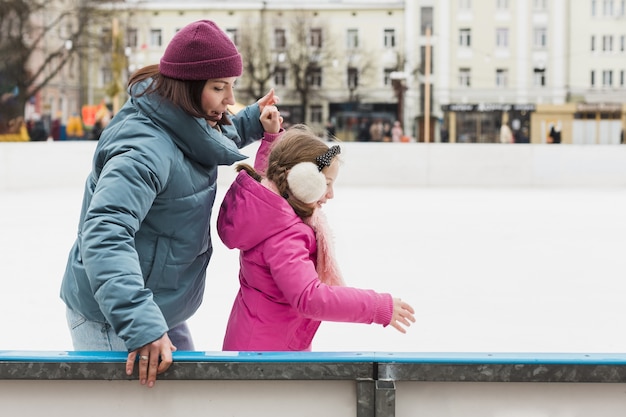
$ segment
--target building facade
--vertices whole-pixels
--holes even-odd
[[[244,73],[238,84],[237,98],[243,105],[257,100],[261,93],[251,94],[243,87],[260,74],[251,74],[246,67],[246,61],[260,59],[257,54],[266,53],[272,71],[265,88],[274,88],[281,99],[281,110],[288,124],[306,122],[321,133],[329,122],[335,126],[336,135],[343,140],[357,140],[358,121],[381,119],[390,123],[403,117],[399,114],[398,99],[391,75],[402,71],[405,62],[404,1],[359,1],[355,2],[319,1],[267,1],[195,2],[147,1],[128,4],[120,10],[116,24],[125,44],[124,54],[127,62],[125,77],[140,67],[158,63],[167,45],[178,30],[190,22],[201,19],[212,19],[227,32],[238,46],[244,58]],[[106,48],[90,61],[89,74],[90,84],[88,88],[93,99],[114,100],[103,93],[113,76],[110,69],[111,55]],[[307,30],[304,38],[311,55],[311,61],[295,63],[289,57],[294,54],[293,45],[300,36],[296,23]],[[265,39],[265,51],[244,44],[250,31]],[[306,92],[297,87],[294,65],[306,70]],[[102,28],[103,39],[111,36],[111,28]],[[121,94],[117,101],[124,100]]]
[[[402,123],[406,135],[423,142],[512,143],[620,143],[626,123],[626,0],[369,0],[278,0],[184,1],[149,0],[112,3],[118,12],[110,24],[92,30],[104,40],[119,36],[123,39],[123,50],[115,51],[110,40],[84,58],[81,73],[81,104],[107,102],[114,111],[126,98],[124,91],[112,96],[107,93],[112,82],[119,77],[122,86],[135,69],[157,63],[177,30],[196,19],[214,19],[236,42],[246,62],[269,64],[270,74],[257,74],[245,67],[236,98],[244,105],[259,98],[261,91],[248,88],[258,76],[265,76],[264,89],[274,88],[281,99],[281,110],[288,123],[306,122],[322,134],[329,123],[341,140],[365,140],[367,126],[377,120]],[[294,62],[293,44],[302,44],[311,59],[305,62]],[[49,108],[61,108],[51,84],[46,100]],[[122,58],[123,72],[116,74],[111,63]],[[300,85],[298,70],[304,71],[305,85]]]
[[[435,45],[438,67],[435,89],[443,115],[442,140],[465,142],[570,143],[621,143],[626,122],[624,71],[626,67],[625,39],[626,25],[624,0],[587,0],[583,1],[551,0],[495,0],[491,1],[444,0],[437,2],[439,29]]]

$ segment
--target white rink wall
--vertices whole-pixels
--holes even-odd
[[[350,142],[341,144],[344,164],[338,180],[342,186],[418,186],[435,187],[460,186],[489,187],[494,186],[515,187],[544,186],[567,187],[575,186],[596,187],[626,187],[626,145],[521,145],[481,144],[365,143]],[[0,190],[58,187],[82,185],[91,166],[91,161],[96,142],[87,141],[73,142],[0,143]],[[233,167],[220,167],[219,183],[229,184],[234,177]],[[242,151],[247,155],[254,155],[257,147],[253,144]]]

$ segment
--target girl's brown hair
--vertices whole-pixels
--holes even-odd
[[[301,162],[309,162],[316,163],[316,158],[327,152],[329,147],[305,125],[294,125],[283,134],[272,147],[268,160],[268,165],[265,176],[275,184],[280,195],[284,197],[299,217],[304,218],[311,216],[316,208],[310,204],[306,204],[294,197],[288,185],[287,174],[293,166]],[[250,166],[246,164],[238,164],[237,171],[244,170],[259,182],[261,179],[261,175]]]
[[[187,113],[194,117],[206,119],[207,115],[202,108],[202,93],[206,84],[207,80],[179,80],[164,76],[160,72],[157,64],[144,67],[133,73],[128,82],[128,86],[132,92],[132,87],[136,84],[146,80],[151,80],[149,86],[143,91],[133,94],[134,97],[139,97],[147,94],[156,93],[161,97],[180,107]],[[228,117],[221,117],[223,118],[217,123],[223,125],[231,123]]]

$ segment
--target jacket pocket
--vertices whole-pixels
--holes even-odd
[[[67,313],[68,320],[71,331],[77,328],[83,324],[87,322],[87,319],[81,314],[73,310],[68,310]]]
[[[165,288],[169,287],[167,282],[166,271],[167,260],[169,259],[169,254],[170,250],[169,239],[157,238],[151,256],[151,262],[146,265],[146,269],[142,272],[146,278],[146,285],[152,289]]]

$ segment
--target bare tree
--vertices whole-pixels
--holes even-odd
[[[353,48],[348,50],[348,53],[346,57],[348,76],[347,84],[349,96],[348,99],[349,102],[359,102],[361,98],[360,94],[358,93],[359,87],[363,85],[363,80],[365,80],[373,74],[377,67],[376,61],[373,54],[362,48]]]
[[[88,30],[97,20],[111,14],[98,7],[99,0],[71,0],[63,2],[46,0],[0,0],[0,76],[0,133],[7,128],[9,121],[16,118],[23,117],[25,104],[59,74],[62,68],[89,46]]]
[[[275,73],[276,65],[271,53],[270,40],[267,30],[268,26],[265,21],[265,14],[262,10],[259,23],[254,25],[255,20],[253,16],[247,16],[240,32],[239,39],[237,39],[238,48],[243,57],[244,67],[244,75],[242,80],[244,84],[242,90],[245,96],[244,99],[251,101],[256,100],[266,94],[269,88],[270,82]]]
[[[290,70],[289,74],[293,81],[295,91],[300,99],[301,112],[305,123],[309,122],[306,110],[310,101],[317,96],[322,77],[322,70],[333,68],[333,63],[336,59],[336,55],[332,40],[327,35],[329,31],[322,22],[317,22],[309,12],[303,11],[296,11],[293,18],[290,22],[290,35],[285,52],[285,60]]]

